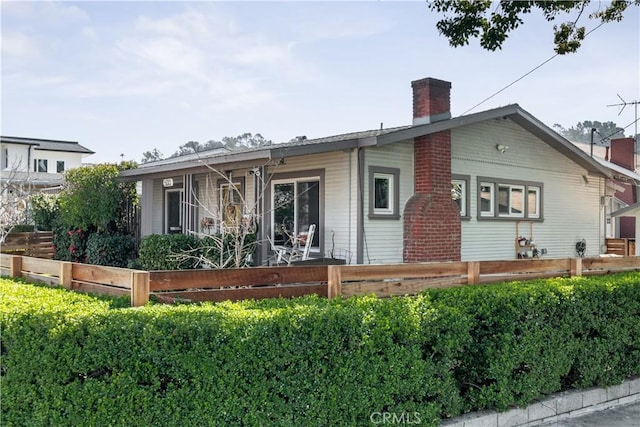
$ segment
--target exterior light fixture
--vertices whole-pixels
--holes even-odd
[[[499,145],[496,145],[496,150],[504,154],[509,148],[509,146],[501,144],[497,144]]]

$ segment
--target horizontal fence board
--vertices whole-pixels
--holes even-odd
[[[122,268],[101,266],[85,264],[74,263],[72,269],[72,276],[74,280],[86,282],[100,283],[124,288],[131,289],[131,278],[132,270]]]
[[[59,275],[60,267],[60,261],[56,261],[47,259],[36,258],[30,257],[22,257],[22,270],[26,272],[49,274],[57,276]]]
[[[282,298],[287,298],[300,297],[305,295],[316,294],[323,297],[327,296],[327,284],[305,284],[303,285],[277,286],[247,288],[227,289],[192,291],[170,292],[163,292],[154,294],[161,300],[172,299],[184,299],[192,301],[216,301],[214,302],[229,300],[233,301],[249,299]]]
[[[404,278],[437,277],[460,275],[467,274],[467,262],[445,262],[443,263],[422,263],[400,264],[376,265],[349,265],[340,267],[342,281],[365,280],[382,280],[391,277]]]
[[[515,273],[507,274],[485,275],[481,276],[479,280],[479,284],[498,283],[516,281],[521,281],[541,279],[557,277],[570,277],[570,272],[560,273],[556,271],[545,273],[544,272],[538,273]]]
[[[59,286],[59,278],[57,277],[51,276],[25,272],[23,272],[22,277],[28,282],[33,282],[42,283],[46,284],[50,286]]]
[[[209,288],[229,286],[269,285],[299,283],[318,282],[327,281],[327,266],[308,266],[294,267],[261,267],[230,269],[169,271],[150,271],[150,291],[158,291],[181,290],[196,288]]]
[[[571,263],[570,259],[528,259],[524,260],[489,261],[480,261],[480,275],[489,274],[518,273],[529,273],[558,271],[560,272],[569,271],[571,267]]]
[[[8,269],[10,267],[11,259],[12,256],[8,254],[0,253],[0,267]]]
[[[408,295],[414,295],[426,289],[445,288],[455,287],[465,285],[467,280],[466,277],[449,277],[447,278],[419,279],[399,281],[352,282],[343,284],[342,289],[342,296],[349,297],[359,295],[367,295],[372,293],[379,297],[384,297]]]
[[[130,290],[124,288],[112,286],[102,285],[103,284],[85,282],[76,280],[72,280],[71,289],[75,291],[86,293],[93,293],[110,295],[115,296],[119,296],[130,295]]]
[[[11,233],[6,236],[0,248],[2,252],[33,257],[45,258],[52,259],[54,255],[53,236],[53,232],[25,232],[23,233]]]
[[[609,257],[587,258],[582,260],[583,271],[596,270],[607,270],[636,269],[640,269],[640,256],[630,256],[628,257]]]

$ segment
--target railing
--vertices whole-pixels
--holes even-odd
[[[484,283],[543,278],[604,274],[625,271],[640,271],[640,257],[610,257],[563,259],[541,259],[373,265],[340,265],[318,266],[266,267],[232,269],[164,271],[150,272],[0,254],[0,267],[2,274],[55,285],[78,291],[131,296],[132,307],[146,304],[152,295],[164,303],[178,300],[199,301],[212,301],[291,297],[314,294],[330,298],[355,296],[374,293],[379,297],[415,294],[425,289],[472,285]]]

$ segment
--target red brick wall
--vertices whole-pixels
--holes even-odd
[[[459,261],[461,249],[461,225],[458,207],[452,199],[451,194],[451,139],[449,130],[414,139],[415,194],[410,198],[405,206],[404,213],[403,258],[404,262],[453,261]]]
[[[615,139],[611,141],[611,156],[610,160],[611,162],[630,170],[634,170],[635,166],[634,161],[634,154],[635,142],[633,138],[621,138],[619,139]]]

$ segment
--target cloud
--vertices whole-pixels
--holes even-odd
[[[1,51],[3,55],[10,55],[21,58],[30,59],[39,57],[41,53],[37,42],[34,38],[30,37],[23,33],[19,32],[15,32],[8,30],[2,30],[2,36]]]

